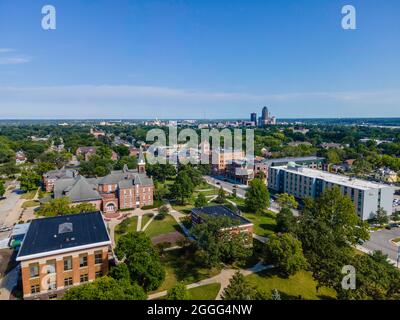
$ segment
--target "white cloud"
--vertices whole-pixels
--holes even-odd
[[[0,54],[4,53],[8,53],[16,51],[15,50],[11,48],[0,48]]]
[[[31,59],[28,57],[0,57],[0,65],[13,65],[24,64],[30,62]]]
[[[23,64],[27,63],[31,61],[31,58],[27,56],[23,55],[14,55],[16,54],[10,55],[6,54],[13,53],[17,50],[10,48],[0,48],[0,65],[14,65]]]
[[[344,91],[298,92],[262,94],[258,93],[196,90],[155,86],[117,85],[70,85],[66,86],[0,86],[0,117],[12,117],[16,115],[31,117],[86,117],[90,118],[103,117],[131,117],[135,118],[146,117],[202,117],[206,115],[212,117],[241,117],[252,111],[257,111],[260,106],[269,105],[273,108],[276,115],[293,117],[310,116],[400,116],[400,90],[352,91]]]

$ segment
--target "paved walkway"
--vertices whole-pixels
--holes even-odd
[[[168,200],[164,200],[169,210],[170,215],[173,217],[183,231],[186,236],[189,240],[193,240],[195,239],[191,236],[189,231],[184,225],[181,221],[181,218],[187,217],[187,215],[185,215],[177,211],[173,208]]]
[[[202,280],[198,282],[187,285],[186,288],[189,289],[211,284],[218,283],[221,285],[220,291],[218,293],[216,300],[221,300],[223,292],[229,284],[230,280],[233,276],[238,270],[235,269],[223,269],[220,274],[210,278]],[[261,263],[259,263],[252,268],[243,270],[243,269],[239,270],[244,276],[246,276],[255,273],[261,272],[261,271],[273,268],[272,265],[265,266]],[[163,291],[153,294],[149,295],[148,300],[152,300],[160,298],[167,295],[167,291]]]

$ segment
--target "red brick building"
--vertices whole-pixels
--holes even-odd
[[[97,178],[87,178],[80,176],[73,178],[58,179],[54,184],[54,198],[67,197],[75,204],[84,203],[91,203],[95,205],[96,209],[102,210],[107,217],[114,217],[118,216],[118,211],[121,210],[139,208],[153,205],[153,201],[154,187],[153,180],[146,175],[145,162],[142,151],[139,156],[138,168],[134,170],[129,170],[127,166],[118,171],[112,171],[108,176]]]
[[[56,299],[61,298],[66,290],[72,287],[87,283],[107,274],[109,269],[109,257],[112,256],[110,238],[102,216],[100,212],[52,217],[32,220],[16,259],[21,263],[21,268],[23,291],[23,298],[29,300]]]

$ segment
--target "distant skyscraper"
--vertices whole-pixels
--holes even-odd
[[[269,125],[275,125],[276,123],[276,118],[273,116],[272,118],[267,107],[265,106],[262,110],[262,114],[260,118],[259,119],[258,125],[261,127],[263,127]]]
[[[250,120],[252,123],[253,121],[256,126],[257,124],[257,114],[255,113],[251,113],[251,117]]]
[[[267,107],[264,107],[262,110],[262,120],[267,120],[269,117],[269,112]]]

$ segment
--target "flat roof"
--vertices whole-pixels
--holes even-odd
[[[20,235],[26,234],[29,228],[30,224],[31,223],[25,223],[23,224],[17,224],[15,225],[11,234],[11,237],[14,237]]]
[[[211,216],[218,217],[225,217],[239,222],[239,225],[243,225],[252,224],[252,222],[234,212],[227,207],[222,205],[217,205],[213,206],[209,206],[197,208],[192,208],[192,213],[197,215],[204,214]]]
[[[326,159],[324,157],[312,156],[308,156],[306,157],[296,157],[276,158],[272,158],[261,161],[263,163],[269,164],[276,163],[287,163],[292,162],[311,161],[322,161]]]
[[[106,245],[111,243],[101,212],[94,212],[90,213],[85,213],[69,215],[38,219],[31,221],[29,228],[25,236],[16,261],[47,255],[56,254],[61,251],[71,251],[75,248],[92,246],[95,244],[102,244]]]
[[[299,166],[295,168],[288,166],[275,166],[272,168],[277,168],[283,170],[287,172],[291,172],[300,175],[313,178],[318,178],[328,182],[354,188],[365,190],[372,189],[391,188],[391,186],[384,184],[359,179],[337,174],[330,173],[325,171]]]

